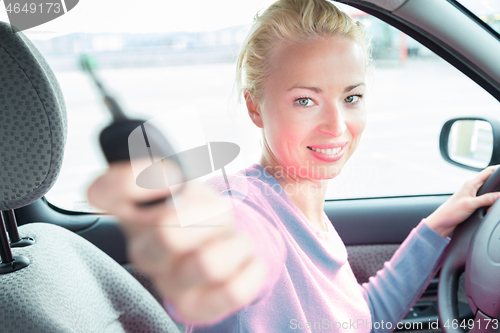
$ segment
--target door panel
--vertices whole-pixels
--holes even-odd
[[[378,270],[382,269],[384,262],[389,261],[399,246],[399,244],[389,244],[385,245],[357,245],[347,246],[348,260],[353,272],[357,279],[358,283],[368,282],[369,277],[374,276]]]
[[[449,198],[449,195],[437,195],[433,196],[414,196],[404,197],[359,199],[326,201],[324,209],[334,226],[346,245],[398,244],[402,243],[411,230],[424,218],[431,214],[432,212]]]

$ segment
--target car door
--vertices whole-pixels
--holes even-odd
[[[372,37],[374,64],[369,73],[368,124],[358,149],[340,176],[330,182],[324,209],[347,247],[349,261],[359,283],[367,282],[390,258],[412,229],[444,202],[468,179],[476,173],[446,163],[439,154],[439,132],[445,120],[458,116],[498,116],[500,91],[498,77],[486,74],[480,60],[470,54],[475,39],[489,40],[474,52],[488,54],[498,49],[500,44],[496,35],[488,31],[455,2],[440,0],[430,2],[415,0],[389,2],[373,1],[338,1],[338,5],[368,28]],[[115,218],[88,205],[85,195],[86,186],[107,167],[95,142],[98,133],[110,120],[88,78],[73,65],[76,57],[82,50],[92,54],[100,66],[99,75],[134,116],[156,120],[167,128],[167,133],[180,151],[207,141],[231,141],[241,146],[241,155],[227,168],[227,172],[234,172],[256,162],[260,156],[259,133],[250,123],[244,109],[233,93],[235,55],[251,21],[230,21],[229,26],[200,32],[196,16],[186,7],[179,7],[177,15],[195,27],[191,32],[174,31],[154,34],[154,29],[144,34],[93,32],[77,33],[37,40],[36,33],[26,35],[34,40],[55,71],[66,99],[69,119],[68,141],[63,169],[57,183],[47,196],[28,206],[15,210],[19,224],[42,221],[62,225],[89,240],[134,274],[159,298],[148,281],[128,264],[125,241]],[[438,276],[436,276],[415,306],[407,314],[406,323],[421,322],[427,325],[437,320],[436,296]],[[444,34],[442,24],[455,27],[457,17],[465,24],[474,24],[467,41],[457,46],[452,33]],[[212,4],[214,20],[228,14],[261,9],[271,2],[267,1],[241,9],[231,6],[222,11],[223,4]],[[162,116],[169,111],[182,115],[190,127],[188,136],[179,128],[169,128]],[[470,313],[464,293],[462,281],[458,298],[462,315],[466,318]],[[129,9],[114,9],[118,14],[106,19],[119,25]],[[415,331],[429,328],[424,325],[410,324],[400,329]],[[431,15],[433,11],[441,13],[439,19]]]

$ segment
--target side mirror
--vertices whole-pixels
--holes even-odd
[[[449,120],[443,125],[440,136],[440,151],[443,158],[449,163],[471,170],[480,171],[488,166],[500,163],[500,122],[494,118],[481,118],[467,117],[465,118],[456,118]]]

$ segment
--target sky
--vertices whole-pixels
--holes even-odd
[[[77,32],[85,32],[89,33],[104,32],[161,33],[179,31],[209,31],[244,24],[251,23],[254,15],[260,10],[267,8],[274,1],[270,0],[252,0],[248,1],[230,0],[144,0],[140,1],[124,0],[80,0],[77,6],[66,14],[54,20],[23,32],[31,38],[53,36]],[[0,21],[9,22],[3,0],[0,4]]]
[[[471,11],[478,16],[489,15],[493,13],[500,13],[500,0],[457,0],[461,3]]]
[[[80,0],[77,6],[66,14],[54,20],[23,32],[31,38],[38,39],[52,38],[61,35],[76,32],[97,33],[101,32],[156,33],[183,31],[189,32],[218,30],[223,28],[251,23],[253,18],[256,13],[268,7],[275,0],[143,0],[139,1],[125,0]],[[500,0],[458,0],[479,15],[483,15],[487,12],[500,12]],[[0,1],[0,21],[8,22],[8,17],[4,5],[5,1]],[[346,6],[340,5],[345,11],[349,11]]]

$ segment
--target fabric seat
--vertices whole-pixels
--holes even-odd
[[[179,332],[178,328],[151,294],[136,280],[117,263],[99,249],[81,237],[63,228],[46,223],[32,223],[19,227],[21,236],[30,236],[36,240],[36,244],[26,247],[12,249],[13,255],[21,254],[31,259],[31,264],[25,268],[10,274],[0,275],[0,331],[11,332],[87,332]]]

